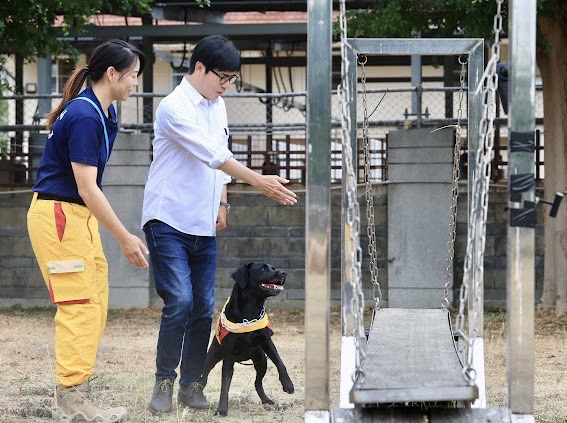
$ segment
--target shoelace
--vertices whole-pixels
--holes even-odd
[[[159,382],[157,391],[168,392],[173,390],[173,384],[170,380],[166,379],[163,380]]]
[[[203,386],[196,382],[193,382],[193,388],[192,386],[193,391],[202,392],[204,388],[203,387]]]

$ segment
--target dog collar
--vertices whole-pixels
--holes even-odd
[[[258,319],[254,319],[250,321],[245,319],[242,323],[233,323],[226,318],[225,309],[231,297],[229,297],[222,310],[217,323],[215,331],[215,335],[219,344],[222,344],[224,337],[230,333],[244,333],[251,332],[262,329],[266,327],[270,330],[270,336],[273,335],[272,325],[270,324],[264,307]]]
[[[220,314],[220,322],[225,329],[230,332],[237,333],[245,333],[255,331],[267,327],[269,323],[268,317],[265,310],[265,307],[263,307],[259,317],[255,319],[251,320],[244,319],[241,323],[236,323],[229,321],[226,315],[225,310],[228,303],[231,297],[228,298]]]

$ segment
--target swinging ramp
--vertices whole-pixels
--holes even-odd
[[[443,401],[472,401],[478,397],[477,386],[470,386],[464,379],[461,371],[462,367],[450,325],[448,312],[440,309],[395,309],[381,309],[376,312],[367,343],[366,356],[362,368],[362,381],[353,388],[350,395],[352,403],[360,405],[384,403],[430,402]]]
[[[452,205],[457,203],[451,194],[458,182],[456,176],[451,180],[451,168],[455,169],[454,157],[461,152],[455,137],[461,135],[448,129],[432,132],[431,128],[391,131],[388,143],[388,228],[395,236],[388,237],[388,303],[390,308],[376,310],[366,347],[365,359],[360,370],[362,374],[350,394],[350,401],[357,404],[443,402],[472,401],[478,399],[478,389],[474,382],[463,377],[463,365],[453,337],[449,311],[440,309],[443,298],[448,292],[440,281],[452,279],[446,270],[448,249],[447,234],[447,211],[451,211],[450,239],[454,238],[453,230],[456,217]],[[464,64],[461,70],[464,78]]]
[[[424,306],[418,309],[400,308],[376,309],[366,346],[358,346],[356,350],[365,349],[364,358],[357,361],[363,366],[356,368],[356,380],[350,391],[349,398],[356,408],[377,404],[390,404],[452,402],[463,404],[476,400],[479,396],[478,386],[463,376],[463,356],[459,353],[450,322],[450,316],[447,310]],[[478,132],[482,105],[474,90],[477,86],[483,69],[483,40],[412,40],[385,40],[347,39],[346,57],[350,67],[347,71],[350,93],[356,93],[356,63],[359,54],[378,55],[401,54],[416,55],[468,55],[468,110],[469,134]],[[353,306],[356,302],[349,298],[343,298],[343,306],[347,313],[356,317],[345,324],[349,326],[361,318],[355,318],[362,313]],[[351,94],[348,102],[351,116],[356,116],[356,96]],[[349,127],[351,140],[356,140],[356,125]],[[343,334],[356,333],[354,327],[343,327]],[[350,269],[352,262],[343,264],[343,269]],[[345,248],[347,259],[350,250]],[[343,278],[349,281],[349,273]],[[469,157],[471,163],[477,159]],[[350,373],[343,368],[344,374]],[[420,290],[423,296],[426,290]]]

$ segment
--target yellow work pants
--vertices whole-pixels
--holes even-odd
[[[51,301],[58,306],[55,318],[55,337],[56,377],[59,383],[64,387],[76,386],[84,382],[92,375],[96,359],[97,350],[105,328],[108,308],[108,265],[103,252],[97,221],[87,207],[72,203],[49,200],[38,200],[35,192],[27,216],[28,230],[32,246],[50,295]]]

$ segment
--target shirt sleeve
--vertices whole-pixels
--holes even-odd
[[[232,177],[229,175],[223,172],[222,174],[224,178],[224,180],[223,184],[228,184],[232,182]]]
[[[79,114],[76,116],[69,116],[70,112],[67,116],[69,120],[66,127],[69,146],[69,153],[70,161],[98,167],[104,135],[102,128],[102,124],[99,117],[85,114]]]
[[[162,101],[156,112],[156,123],[155,127],[156,133],[162,132],[160,135],[177,143],[192,154],[199,160],[211,168],[216,169],[233,156],[232,152],[226,147],[221,145],[215,138],[216,134],[211,135],[199,127],[189,118],[179,113],[169,104]]]

